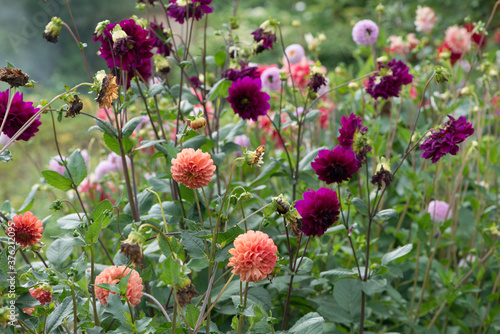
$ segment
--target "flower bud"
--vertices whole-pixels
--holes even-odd
[[[109,20],[104,20],[106,21],[102,21],[97,24],[94,32],[98,38],[101,35],[106,28],[107,25],[111,23],[110,22]]]
[[[385,6],[381,3],[380,3],[376,6],[375,10],[379,12],[384,12],[385,10]]]
[[[45,29],[42,35],[44,39],[45,39],[49,42],[53,43],[57,43],[62,27],[63,22],[60,18],[56,17],[53,17],[50,22],[46,25]]]
[[[198,117],[193,120],[188,121],[188,125],[194,130],[196,131],[205,127],[207,123],[205,118],[203,117]]]
[[[436,80],[439,84],[440,83],[448,81],[450,75],[447,70],[440,66],[435,66],[435,74]]]
[[[128,36],[124,30],[123,32],[123,30],[119,24],[118,24],[113,28],[112,33],[112,39],[115,44],[118,40],[123,39],[128,37]]]

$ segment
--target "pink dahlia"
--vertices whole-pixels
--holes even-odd
[[[359,45],[363,45],[368,46],[373,44],[377,41],[379,33],[379,29],[376,23],[370,20],[361,20],[355,24],[352,30],[352,37],[355,43]]]
[[[470,45],[471,39],[471,35],[465,27],[459,27],[456,25],[450,27],[446,29],[444,43],[455,53],[462,53],[466,51]]]
[[[305,55],[305,51],[303,47],[299,44],[293,44],[286,47],[285,51],[286,57],[284,57],[284,59],[283,63],[287,64],[286,63],[287,57],[291,64],[295,64],[301,61],[301,60]]]
[[[52,294],[53,290],[51,286],[47,284],[43,284],[43,285],[35,289],[33,288],[29,290],[31,296],[39,301],[42,306],[46,303],[50,303],[52,299]]]
[[[436,201],[432,200],[429,204],[427,211],[431,216],[431,218],[434,222],[439,223],[446,221],[451,218],[452,214],[449,204],[443,201]]]
[[[27,123],[29,119],[39,111],[38,107],[35,109],[32,102],[23,102],[23,93],[16,92],[12,98],[10,108],[7,115],[7,108],[9,101],[9,90],[2,92],[0,92],[0,127],[2,123],[4,126],[2,132],[9,137],[12,138],[21,127]],[[26,128],[22,134],[16,139],[27,141],[37,133],[41,124],[38,116],[30,126]]]
[[[185,185],[187,187],[191,189],[195,189],[207,186],[211,181],[216,167],[213,162],[209,153],[204,153],[199,149],[195,151],[193,148],[186,148],[176,155],[178,156],[171,160],[172,164],[171,170],[174,180]]]
[[[14,238],[15,242],[19,244],[23,247],[35,245],[42,237],[43,228],[43,224],[32,212],[28,211],[24,215],[20,214],[13,217],[13,220],[8,223],[10,229],[11,227],[14,231]]]
[[[430,33],[432,30],[434,26],[437,21],[434,10],[429,7],[425,6],[424,7],[418,6],[416,13],[416,18],[415,23],[416,29],[417,31],[421,31],[425,33]]]
[[[128,275],[132,271],[129,277],[127,286],[126,297],[133,307],[140,303],[143,293],[142,279],[137,271],[124,266],[110,266],[105,269],[96,277],[95,282],[96,285],[103,283],[107,283],[111,285],[117,284],[120,280]],[[108,305],[107,301],[110,291],[106,290],[102,288],[96,287],[95,290],[96,295],[102,305]]]
[[[307,236],[321,236],[333,223],[339,219],[340,209],[340,203],[338,200],[336,192],[330,189],[322,187],[317,191],[310,189],[303,194],[304,199],[296,202],[295,207],[302,217],[302,233]]]
[[[262,72],[261,76],[262,86],[265,90],[272,91],[276,91],[280,90],[281,86],[280,71],[277,67],[269,67]]]
[[[275,266],[277,259],[277,248],[271,238],[265,233],[258,231],[249,230],[249,231],[238,236],[234,241],[234,248],[230,249],[229,253],[234,256],[229,259],[228,267],[233,267],[232,273],[240,276],[240,281],[253,282],[258,282],[264,279],[271,273]]]

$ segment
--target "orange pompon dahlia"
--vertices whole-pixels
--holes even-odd
[[[12,228],[14,231],[14,238],[15,242],[21,245],[21,247],[32,246],[36,244],[42,237],[43,227],[43,223],[29,211],[24,214],[24,216],[21,214],[13,217],[13,221],[9,221],[9,230]]]
[[[143,290],[142,279],[137,271],[129,268],[125,266],[110,266],[104,270],[96,277],[95,282],[96,285],[103,283],[107,283],[111,285],[117,284],[120,280],[128,275],[131,270],[132,270],[128,282],[126,296],[131,305],[134,307],[139,304],[143,294]],[[105,306],[108,304],[107,301],[110,291],[97,287],[95,289],[96,296],[101,304]]]
[[[228,267],[235,267],[231,272],[240,276],[240,281],[253,282],[258,282],[266,278],[272,271],[276,265],[277,257],[276,253],[277,249],[272,239],[265,233],[258,231],[249,230],[249,231],[238,236],[234,241],[234,248],[230,249],[229,253],[234,256],[229,259]]]
[[[172,159],[172,165],[171,170],[174,180],[185,185],[187,187],[191,189],[195,189],[207,186],[211,181],[216,167],[213,163],[210,154],[203,152],[199,149],[195,151],[191,148],[187,148],[178,153],[176,158]]]

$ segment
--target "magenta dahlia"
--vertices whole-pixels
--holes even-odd
[[[270,107],[269,101],[271,97],[266,93],[261,91],[261,78],[256,78],[244,77],[236,80],[229,88],[229,96],[227,100],[231,105],[235,113],[244,119],[252,119],[253,121],[257,121],[258,117],[266,114]]]
[[[167,58],[170,55],[172,47],[172,43],[167,41],[170,37],[165,33],[164,28],[162,23],[158,24],[154,22],[150,22],[150,35],[154,42],[153,46],[157,48],[157,54],[160,54]]]
[[[303,194],[304,199],[296,202],[295,207],[302,217],[302,233],[307,236],[321,236],[333,223],[339,219],[340,210],[340,204],[338,200],[336,192],[327,188],[322,187],[317,191],[310,189]]]
[[[376,100],[379,96],[386,100],[390,97],[398,97],[402,86],[412,83],[413,75],[409,74],[409,68],[403,61],[393,59],[387,64],[383,64],[379,62],[378,69],[378,73],[369,78],[369,82],[366,91]]]
[[[360,166],[353,151],[345,149],[341,146],[337,146],[332,150],[320,150],[316,159],[310,164],[317,174],[319,180],[328,183],[326,184],[339,183],[350,180],[352,177],[358,170]]]
[[[16,92],[12,98],[12,102],[7,115],[7,109],[9,98],[9,90],[6,91],[0,93],[0,127],[2,123],[4,126],[2,132],[10,138],[12,138],[21,127],[28,122],[29,119],[39,111],[38,107],[35,109],[32,102],[23,102],[23,93]],[[42,124],[38,117],[30,126],[26,128],[22,134],[16,139],[27,141],[39,131],[38,127]]]
[[[93,42],[102,42],[99,50],[100,56],[105,59],[109,68],[112,69],[117,67],[126,72],[127,87],[129,88],[131,80],[135,75],[136,70],[142,80],[147,81],[151,76],[151,58],[153,54],[151,51],[155,43],[154,39],[148,37],[149,31],[143,28],[132,19],[115,23],[107,24],[103,30],[98,33],[94,33]],[[117,76],[120,81],[122,76]]]
[[[259,43],[258,44],[256,49],[256,53],[260,53],[267,49],[273,49],[273,45],[277,40],[275,32],[271,30],[263,28],[264,27],[259,27],[258,29],[251,33],[254,37],[255,42]]]
[[[356,114],[351,113],[348,118],[342,115],[341,122],[342,127],[339,129],[340,135],[337,139],[340,145],[345,149],[351,149],[352,151],[354,141],[354,137],[357,132],[363,134],[369,129],[364,126],[361,117],[356,117]]]
[[[167,15],[173,18],[177,23],[183,24],[185,19],[186,20],[193,17],[197,20],[200,20],[204,14],[208,14],[213,12],[213,7],[208,6],[211,4],[212,0],[169,0],[170,4],[167,9]]]
[[[253,78],[260,78],[261,74],[257,66],[249,66],[247,62],[241,61],[240,60],[240,64],[241,68],[239,69],[235,69],[231,68],[226,70],[222,72],[222,77],[223,77],[231,81],[235,81],[240,78],[248,77]]]
[[[424,151],[421,155],[422,158],[429,159],[434,163],[435,163],[443,156],[449,153],[452,155],[456,155],[459,149],[458,144],[462,142],[474,133],[474,129],[471,123],[468,123],[465,116],[461,116],[457,119],[453,118],[452,116],[448,115],[450,119],[448,122],[444,124],[442,128],[435,130],[432,135],[428,138],[420,145],[420,149]]]

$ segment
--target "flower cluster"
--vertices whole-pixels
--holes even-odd
[[[143,295],[143,290],[142,279],[137,271],[124,266],[110,266],[103,270],[95,279],[95,285],[106,283],[113,285],[117,284],[120,280],[128,275],[132,270],[127,285],[126,296],[131,305],[134,307],[139,304]],[[101,304],[105,306],[108,305],[107,301],[110,291],[99,287],[95,287],[95,294]]]
[[[310,189],[303,194],[304,199],[296,202],[295,207],[302,217],[302,233],[308,236],[321,236],[333,223],[339,219],[340,209],[340,204],[337,197],[337,193],[330,189],[322,187],[317,191]]]
[[[11,138],[40,110],[37,108],[35,109],[32,102],[23,102],[23,93],[17,92],[11,97],[9,97],[10,90],[0,92],[0,124],[4,124],[2,132],[10,138]],[[39,129],[37,128],[42,124],[38,117],[19,135],[17,139],[27,141],[34,136]],[[11,99],[10,106],[9,105],[9,99]]]
[[[474,132],[472,124],[467,122],[466,116],[461,116],[457,119],[449,115],[448,116],[450,120],[441,127],[435,130],[429,138],[428,138],[421,144],[420,149],[424,151],[421,155],[422,158],[429,159],[434,163],[435,163],[443,156],[449,153],[455,156],[459,149],[458,144],[464,141],[467,137],[471,136]]]
[[[258,116],[265,116],[270,107],[269,101],[271,96],[261,90],[262,85],[261,78],[253,79],[249,77],[243,77],[245,78],[240,78],[233,82],[228,91],[230,96],[227,99],[235,113],[244,119],[250,119],[257,122]]]
[[[379,62],[378,69],[378,73],[369,78],[368,86],[366,90],[375,100],[379,97],[387,99],[390,97],[398,97],[402,86],[412,83],[413,75],[409,74],[409,68],[405,63],[400,60],[397,61],[393,58],[389,63],[385,64]]]
[[[193,148],[186,148],[176,155],[178,157],[171,159],[172,165],[171,170],[172,176],[176,182],[184,184],[187,187],[191,189],[195,189],[207,186],[211,181],[216,167],[213,162],[209,153],[204,153],[199,149],[195,151]]]

